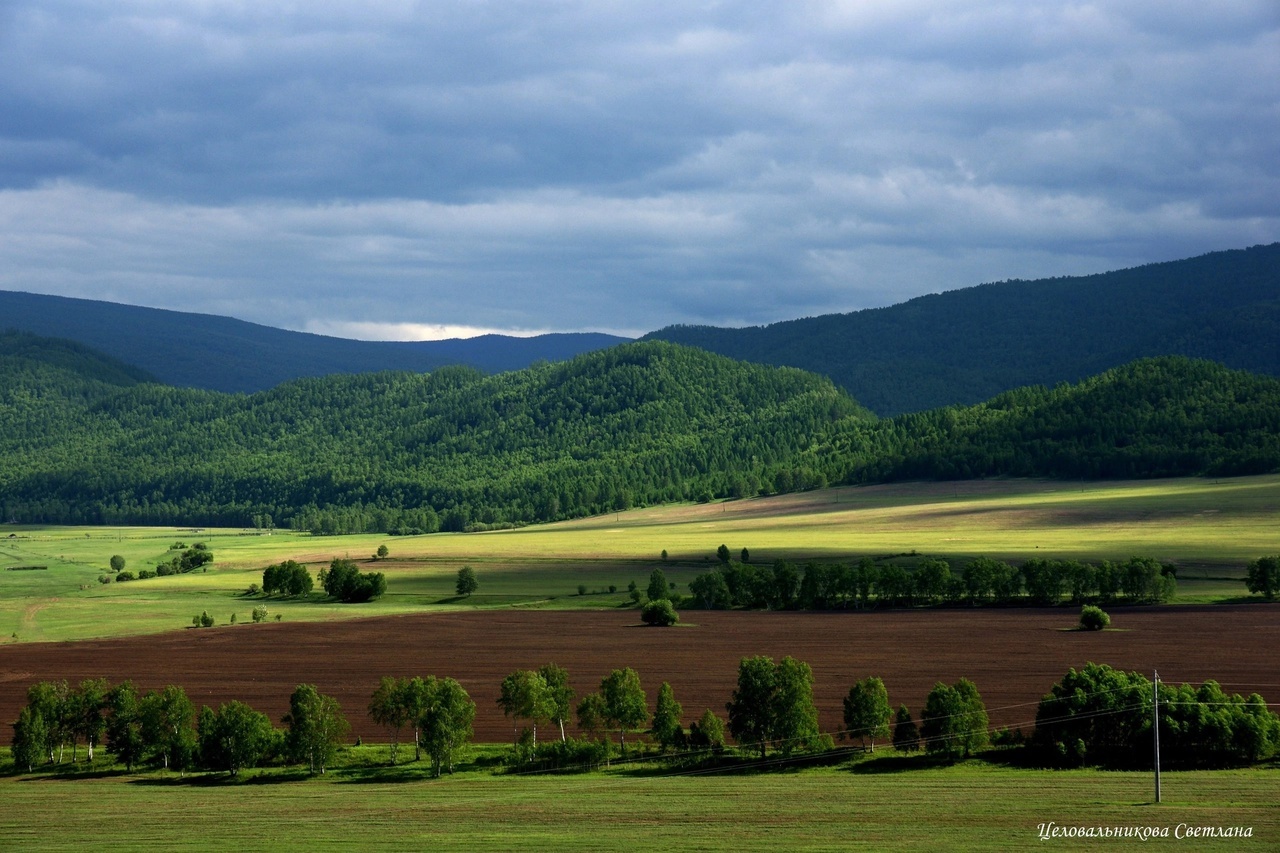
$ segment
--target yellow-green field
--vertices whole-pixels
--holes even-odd
[[[1012,769],[974,761],[952,767],[919,768],[895,772],[862,772],[866,764],[748,775],[704,775],[618,770],[575,776],[504,776],[477,769],[438,780],[339,771],[317,780],[258,771],[240,784],[202,777],[183,782],[168,774],[105,775],[74,779],[12,777],[0,779],[0,846],[13,850],[106,849],[110,850],[355,849],[504,851],[511,850],[899,850],[958,851],[1046,849],[1093,850],[1170,849],[1258,851],[1280,848],[1280,775],[1273,769],[1166,773],[1162,805],[1153,805],[1151,774],[1091,771],[1043,771]],[[1169,833],[1152,839],[1039,839],[1041,824],[1070,828],[1127,828]],[[1178,839],[1189,827],[1247,828],[1250,838]]]
[[[317,537],[280,531],[113,528],[0,528],[0,569],[45,565],[38,571],[0,571],[0,642],[58,640],[165,631],[189,625],[193,615],[207,609],[222,625],[230,619],[247,620],[256,601],[241,595],[268,564],[292,557],[317,569],[336,556],[354,558],[388,575],[388,594],[377,602],[355,606],[312,601],[266,601],[273,618],[319,620],[457,607],[590,607],[623,605],[628,581],[644,586],[651,568],[660,567],[681,586],[712,563],[717,546],[727,544],[735,556],[746,546],[754,563],[786,559],[850,559],[917,552],[961,560],[980,554],[1011,560],[1042,556],[1121,560],[1133,555],[1152,556],[1179,564],[1179,602],[1217,601],[1243,597],[1244,565],[1258,556],[1280,552],[1280,476],[1214,480],[1198,479],[1097,483],[1072,483],[1018,480],[839,488],[793,495],[709,504],[648,508],[577,521],[499,532],[401,537],[376,535]],[[217,558],[206,573],[105,585],[98,583],[114,553],[126,558],[128,571],[151,568],[178,542],[206,542]],[[452,583],[464,563],[477,569],[481,590],[468,600],[455,600]],[[391,558],[374,563],[369,558],[384,543]]]

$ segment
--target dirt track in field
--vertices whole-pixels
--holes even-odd
[[[816,699],[824,731],[841,729],[842,699],[853,682],[870,674],[884,678],[893,706],[906,702],[916,717],[933,683],[967,677],[976,682],[994,724],[1031,727],[1038,699],[1069,669],[1093,661],[1148,674],[1156,668],[1165,682],[1217,680],[1231,693],[1258,692],[1275,702],[1280,695],[1280,606],[1243,605],[1111,610],[1115,630],[1102,633],[1063,632],[1078,618],[1073,610],[955,610],[872,613],[796,613],[684,612],[688,625],[669,629],[640,628],[636,612],[510,611],[430,614],[328,623],[275,623],[183,631],[155,636],[85,642],[0,645],[0,723],[15,721],[29,685],[39,680],[131,679],[141,691],[181,684],[199,707],[239,699],[280,721],[296,684],[311,683],[339,700],[357,736],[381,740],[386,735],[366,717],[367,703],[381,676],[436,675],[458,678],[477,703],[476,740],[503,741],[513,732],[496,705],[499,683],[509,672],[553,661],[567,669],[578,696],[595,689],[610,669],[631,666],[639,672],[652,705],[661,681],[670,681],[689,721],[709,707],[722,714],[734,688],[739,659],[746,655],[793,656],[814,668]]]

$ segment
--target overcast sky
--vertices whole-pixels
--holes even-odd
[[[0,4],[0,287],[226,315],[275,326],[362,338],[439,338],[479,330],[644,332],[673,323],[752,324],[893,304],[914,296],[1002,279],[1089,273],[1280,240],[1280,3],[1189,0],[1102,3],[968,2],[737,2],[450,0],[403,2],[156,0],[6,0]]]

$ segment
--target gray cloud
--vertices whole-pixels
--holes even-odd
[[[373,328],[382,323],[509,329],[650,329],[673,322],[755,323],[872,306],[988,280],[1090,272],[1280,239],[1280,14],[1272,2],[1077,4],[960,2],[634,3],[571,2],[304,4],[30,2],[0,10],[0,286],[226,314],[293,328]]]

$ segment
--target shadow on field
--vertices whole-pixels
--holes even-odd
[[[899,754],[887,754],[868,758],[852,764],[848,768],[851,773],[863,775],[878,775],[911,772],[941,766],[937,760],[924,753],[907,755]]]
[[[132,780],[129,784],[141,786],[168,787],[213,787],[227,785],[247,785],[260,786],[302,782],[312,777],[305,771],[270,771],[261,774],[233,776],[222,772],[207,772],[178,777],[148,778]],[[252,770],[245,773],[252,774]]]
[[[670,759],[653,763],[650,757],[640,759],[646,764],[619,771],[620,775],[635,777],[682,775],[757,775],[783,773],[794,773],[807,768],[838,766],[846,761],[852,753],[861,753],[861,749],[838,749],[825,752],[784,757],[775,754],[753,759],[739,757],[713,756],[704,759],[680,761]]]
[[[425,768],[420,765],[416,768],[406,765],[398,765],[394,768],[386,765],[379,767],[373,767],[348,769],[335,773],[341,784],[401,783],[417,781],[432,781],[429,766]]]

